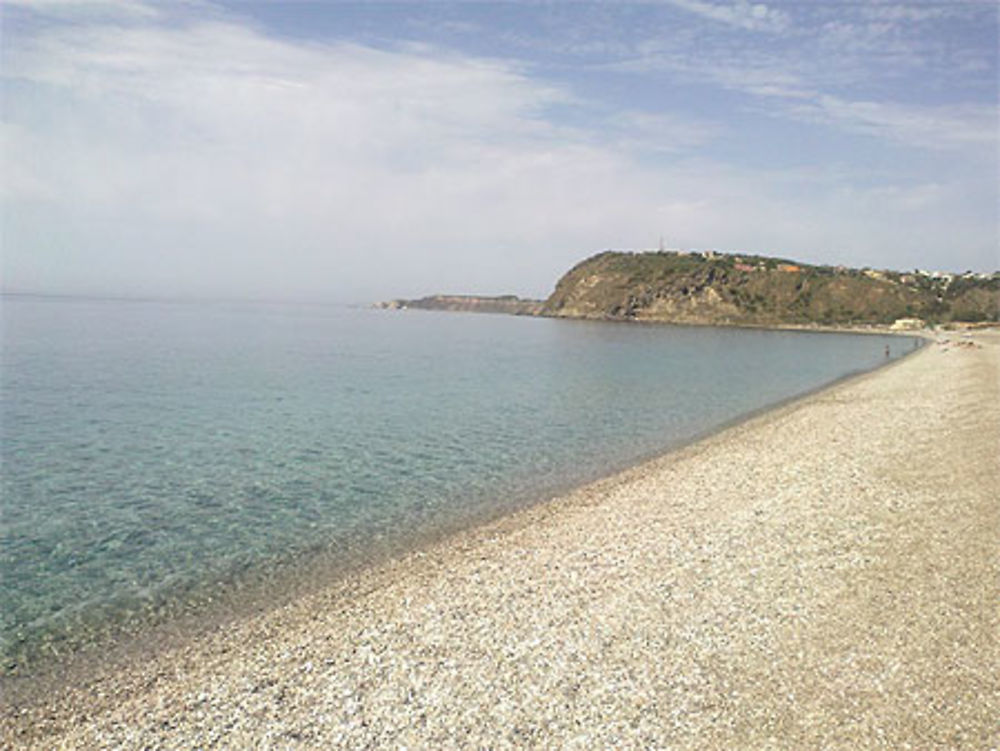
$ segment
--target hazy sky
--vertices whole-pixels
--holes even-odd
[[[100,294],[225,296],[360,301],[443,291],[547,295],[557,277],[576,261],[602,249],[668,246],[737,250],[853,266],[995,270],[998,259],[998,11],[994,1],[869,2],[807,1],[762,4],[700,0],[589,3],[83,2],[4,0],[2,8],[2,284],[4,290]]]

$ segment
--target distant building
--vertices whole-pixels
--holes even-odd
[[[755,270],[755,267],[742,262],[738,262],[734,264],[734,268],[739,271],[752,272]]]
[[[778,264],[776,268],[780,271],[790,273],[796,273],[801,272],[801,268],[797,265],[793,264]]]
[[[894,321],[890,328],[893,330],[916,330],[924,328],[926,324],[922,319],[916,318],[901,318]]]

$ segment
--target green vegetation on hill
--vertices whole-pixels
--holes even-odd
[[[801,324],[808,325],[887,324],[901,318],[920,318],[930,323],[1000,320],[1000,275],[935,275],[925,272],[907,273],[810,265],[764,256],[665,252],[630,253],[606,251],[579,263],[562,277],[541,311],[544,316],[663,321],[682,323],[737,324],[752,325]]]

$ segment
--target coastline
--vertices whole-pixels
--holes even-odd
[[[863,745],[876,726],[897,746],[910,737],[919,744],[964,724],[970,748],[990,732],[989,715],[998,709],[997,657],[976,669],[990,645],[989,580],[997,574],[995,523],[951,541],[962,553],[977,552],[980,557],[956,562],[979,573],[983,598],[967,604],[963,622],[940,624],[934,612],[917,610],[917,622],[973,630],[956,663],[932,659],[927,669],[953,673],[955,698],[929,717],[927,706],[896,707],[892,681],[926,692],[910,680],[910,653],[935,635],[924,631],[888,643],[898,654],[859,649],[851,631],[878,624],[899,636],[878,612],[877,623],[846,621],[830,603],[856,604],[860,577],[863,595],[895,613],[913,591],[882,583],[872,570],[871,548],[892,545],[900,508],[933,520],[942,498],[996,517],[995,505],[959,477],[943,484],[917,461],[933,444],[964,437],[947,451],[949,463],[980,470],[980,486],[997,488],[996,426],[997,342],[983,334],[984,350],[924,347],[914,355],[745,420],[676,451],[359,574],[345,583],[227,627],[227,631],[176,647],[37,704],[5,707],[5,742],[40,746],[241,744],[266,737],[280,745],[355,745],[370,742],[520,745],[570,741],[583,732],[591,744],[768,745],[765,728],[780,745]],[[889,688],[873,697],[893,704],[894,712],[874,713],[847,683],[873,681],[875,667]],[[805,632],[818,621],[836,624],[823,643],[839,658],[829,665]],[[770,690],[792,685],[796,699],[776,695],[756,708],[750,677]],[[941,580],[932,557],[918,566],[933,582],[974,588],[975,578]],[[985,396],[988,400],[974,430],[958,425]],[[975,394],[954,391],[973,368],[979,373]],[[943,721],[949,713],[972,712],[962,724]],[[933,529],[920,529],[932,544],[946,545]],[[805,709],[818,711],[816,724],[803,721]],[[956,517],[956,530],[973,523]]]
[[[744,322],[725,319],[685,319],[674,320],[652,317],[618,317],[602,315],[561,315],[541,312],[535,313],[517,313],[503,310],[395,305],[396,301],[370,303],[369,308],[394,312],[441,313],[478,313],[490,315],[508,315],[564,321],[631,325],[664,326],[813,333],[852,334],[911,337],[930,339],[938,333],[950,333],[998,328],[996,323],[979,323],[951,322],[931,327],[895,327],[891,324],[873,323],[838,324],[775,322]],[[523,299],[522,302],[538,302]]]
[[[617,414],[618,429],[597,428],[586,433],[549,432],[543,448],[571,445],[581,437],[592,443],[587,453],[561,448],[559,471],[521,485],[509,479],[525,472],[508,462],[506,491],[480,489],[477,496],[461,499],[462,483],[451,482],[451,515],[417,529],[410,525],[381,526],[376,535],[342,535],[313,540],[313,545],[273,545],[274,553],[264,560],[165,590],[152,589],[147,598],[107,609],[91,606],[89,622],[79,618],[76,629],[27,631],[5,641],[5,661],[0,673],[0,692],[24,693],[26,684],[57,684],[70,676],[90,674],[95,662],[128,662],[151,645],[174,644],[265,609],[272,609],[364,568],[437,542],[465,528],[484,524],[528,506],[548,501],[575,488],[703,438],[716,431],[864,370],[885,366],[881,347],[891,343],[894,358],[905,356],[918,341],[884,337],[872,348],[859,337],[843,338],[842,343],[863,351],[865,359],[847,370],[851,357],[840,358],[841,337],[803,336],[801,350],[796,337],[772,333],[774,340],[793,346],[791,374],[803,369],[817,372],[793,388],[771,389],[767,397],[755,397],[755,385],[735,374],[721,377],[718,387],[730,392],[723,400],[744,401],[739,408],[718,410],[710,390],[693,403],[704,398],[706,411],[717,415],[677,431],[665,426],[686,409],[664,408],[670,398],[655,381],[676,392],[663,371],[643,365],[650,372],[652,390],[633,389],[632,412]],[[741,342],[754,349],[759,332],[745,335],[723,329],[706,330],[689,327],[619,329],[613,321],[581,321],[577,327],[565,322],[500,322],[498,326],[524,326],[544,339],[578,328],[586,339],[593,331],[625,341],[657,341],[659,336],[699,336],[727,338],[738,350]],[[143,550],[119,557],[121,571],[127,578],[130,567],[142,566]],[[566,389],[565,379],[554,379],[555,391],[543,404],[557,403]],[[586,419],[592,418],[586,399],[574,398]],[[478,484],[481,479],[457,468],[454,475]],[[645,411],[656,401],[661,418],[647,418]],[[628,362],[652,362],[640,351],[634,351]],[[76,596],[87,589],[89,581],[80,581]],[[405,429],[386,431],[387,435],[405,435]],[[727,367],[713,367],[710,372],[725,374]],[[540,361],[533,356],[526,366],[536,366]],[[335,484],[336,472],[323,481]],[[13,572],[24,568],[15,558]],[[225,498],[229,488],[221,487],[218,494]],[[663,420],[663,429],[648,429]],[[456,316],[444,326],[461,323]],[[398,498],[402,506],[410,499]]]
[[[167,648],[177,648],[242,620],[279,608],[316,592],[338,587],[397,559],[444,544],[462,534],[559,499],[580,489],[683,449],[757,417],[805,399],[845,381],[897,364],[900,360],[913,356],[929,337],[878,331],[866,332],[912,340],[894,358],[846,372],[833,379],[751,409],[686,436],[669,440],[662,436],[655,447],[618,461],[608,461],[538,490],[505,497],[499,507],[467,515],[417,536],[381,539],[378,547],[354,558],[340,555],[338,549],[321,548],[274,558],[268,564],[216,585],[212,582],[191,601],[168,602],[156,618],[123,622],[111,620],[76,641],[51,642],[35,652],[19,669],[0,674],[0,695],[13,696],[17,704],[33,704],[66,682],[87,681],[94,671],[111,672]],[[588,324],[634,324],[688,328],[693,326],[652,321],[631,321],[596,319],[557,319]],[[451,315],[454,311],[429,311]]]

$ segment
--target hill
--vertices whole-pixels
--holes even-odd
[[[540,311],[542,316],[659,321],[678,323],[759,325],[818,324],[822,325],[887,324],[901,318],[919,318],[931,323],[1000,320],[1000,275],[957,275],[923,272],[906,273],[809,265],[778,258],[708,253],[658,252],[631,253],[607,251],[584,260],[564,275]]]

